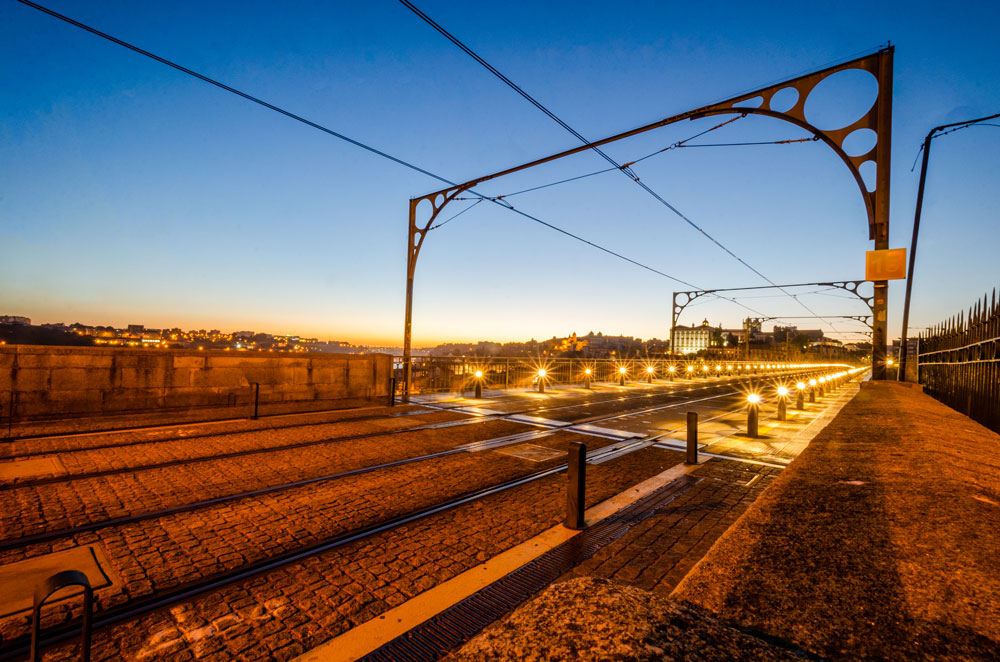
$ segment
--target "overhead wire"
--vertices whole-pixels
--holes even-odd
[[[985,120],[994,119],[1000,117],[1000,112],[989,116],[969,121],[944,131],[933,134],[932,138],[940,137],[957,131],[975,126],[988,126],[1000,128],[1000,124],[994,124]],[[919,147],[912,165],[911,166],[910,173],[914,170],[917,162],[924,149],[925,143],[922,141]]]
[[[457,183],[421,167],[310,120],[167,59],[29,0],[17,0],[22,4],[151,59],[294,120],[414,171],[418,172],[450,186],[457,186]],[[623,255],[516,208],[505,200],[496,200],[470,189],[470,192],[478,198],[498,204],[521,216],[634,265],[684,285],[698,289],[697,285],[675,277]],[[465,212],[475,205],[469,207],[436,227],[441,226]],[[744,304],[738,304],[752,312],[763,314]]]
[[[408,0],[399,0],[403,5],[517,93],[553,120],[617,169],[622,171],[639,186],[676,215],[714,244],[752,272],[773,286],[777,287],[809,312],[815,315],[814,311],[782,288],[719,241],[646,184],[629,168],[629,164],[620,164],[598,147],[594,145],[582,135],[506,76],[490,64],[469,47]],[[836,329],[835,325],[827,321],[831,328]]]
[[[414,164],[338,132],[202,74],[122,40],[104,32],[29,0],[17,0],[21,3],[90,33],[149,58],[292,119],[412,170],[418,172],[450,186],[457,186],[457,183]],[[500,205],[524,217],[625,261],[690,287],[697,286],[618,253],[515,208],[505,201],[492,199],[473,190],[468,191],[477,197]]]

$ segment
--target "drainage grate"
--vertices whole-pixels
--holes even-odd
[[[397,661],[432,662],[464,643],[492,623],[530,598],[577,565],[593,556],[598,550],[622,536],[635,525],[654,515],[701,480],[685,475],[589,528],[553,549],[362,658],[366,662],[393,662]]]

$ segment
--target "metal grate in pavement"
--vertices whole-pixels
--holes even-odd
[[[433,662],[460,645],[511,610],[515,608],[580,563],[590,558],[603,547],[624,535],[628,530],[656,513],[701,480],[685,474],[615,514],[601,521],[546,553],[362,658],[363,662]]]

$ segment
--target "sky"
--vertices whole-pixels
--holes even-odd
[[[15,2],[0,2],[0,311],[48,322],[265,331],[398,346],[403,335],[408,199],[443,188],[438,182]],[[875,50],[890,40],[895,47],[890,246],[909,248],[919,170],[911,168],[924,135],[934,126],[1000,112],[1000,59],[995,50],[997,3],[837,2],[759,3],[446,2],[421,0],[416,5],[591,141]],[[45,6],[454,181],[469,179],[579,145],[574,138],[397,2],[94,2],[46,0]],[[669,336],[671,293],[690,288],[609,255],[486,202],[428,234],[415,270],[414,345],[456,341],[541,339],[591,331],[648,338]],[[643,182],[775,284],[864,278],[864,251],[872,249],[862,197],[846,166],[822,143],[674,149],[635,166]],[[1000,237],[1000,127],[977,126],[935,139],[930,162],[910,318],[911,335],[967,307],[998,284],[996,258]],[[618,173],[612,172],[509,198],[519,209],[702,289],[768,284]],[[848,121],[864,112],[873,95],[871,80],[847,75],[807,101],[806,112],[818,122]],[[742,302],[765,314],[854,342],[866,327],[854,321],[791,319],[810,312],[779,291],[748,292]],[[508,194],[608,167],[590,152],[483,185],[484,195]],[[750,116],[692,142],[750,142],[802,138],[806,132],[779,120]],[[619,162],[633,160],[720,123],[708,118],[673,125],[607,147]],[[821,315],[865,315],[865,305],[840,291],[803,287],[801,301]],[[679,321],[738,327],[748,310],[730,302],[702,298]],[[905,281],[890,283],[889,337],[899,336]],[[444,221],[472,203],[458,200],[441,213]]]

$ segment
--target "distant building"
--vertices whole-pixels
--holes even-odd
[[[677,326],[674,331],[673,340],[675,347],[673,351],[680,354],[694,354],[707,349],[711,346],[713,333],[714,331],[706,318],[701,325],[693,327],[683,326]]]
[[[0,316],[0,324],[21,325],[30,326],[31,322],[30,318],[22,316],[10,315]]]

